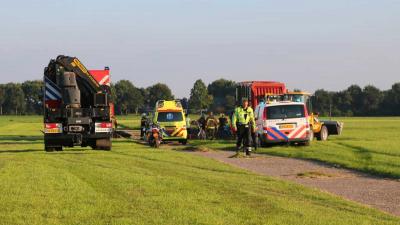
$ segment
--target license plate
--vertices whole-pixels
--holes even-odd
[[[280,125],[279,128],[282,129],[293,129],[294,127],[294,125],[292,124],[283,124],[285,125]]]
[[[47,129],[46,128],[45,133],[51,133],[52,134],[57,133],[61,133],[62,132],[61,129],[57,128],[50,128],[52,129]]]

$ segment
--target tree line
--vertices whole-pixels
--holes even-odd
[[[363,88],[357,85],[352,85],[346,89],[341,91],[329,91],[322,89],[316,90],[311,98],[312,111],[317,112],[323,116],[400,116],[400,83],[396,83],[388,90],[381,90],[372,85],[368,85]],[[111,86],[112,94],[112,98],[115,104],[115,109],[117,114],[139,113],[152,111],[157,100],[161,99],[170,100],[176,99],[171,90],[166,84],[158,83],[146,88],[142,88],[136,87],[130,80],[120,80]],[[235,88],[236,84],[233,80],[219,79],[214,81],[206,85],[201,79],[197,79],[191,89],[189,98],[185,98],[181,99],[183,106],[192,113],[196,113],[207,110],[219,113],[232,111],[235,106]],[[39,80],[33,81],[26,81],[22,83],[14,83],[0,84],[0,115],[27,115],[42,114],[43,108],[43,82]]]
[[[322,89],[316,90],[312,98],[313,111],[319,113],[324,116],[400,116],[400,83],[396,83],[392,85],[391,89],[383,91],[372,85],[368,85],[363,88],[357,85],[352,85],[346,89],[338,92],[328,91]]]

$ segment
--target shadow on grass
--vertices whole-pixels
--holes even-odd
[[[210,168],[206,166],[198,166],[188,163],[173,161],[171,161],[163,159],[159,159],[151,157],[146,156],[141,154],[140,155],[136,154],[131,154],[123,152],[113,151],[109,152],[118,155],[126,156],[134,158],[141,159],[149,161],[156,163],[162,163],[175,165],[179,165],[185,167],[192,168],[209,171],[216,172],[224,173],[241,174],[247,174],[247,172],[232,171],[224,169]]]
[[[133,130],[139,130],[140,132],[140,126],[132,126],[121,123],[118,123],[118,128]]]
[[[0,150],[0,154],[11,153],[19,154],[20,153],[27,153],[34,152],[46,154],[51,155],[70,154],[88,154],[88,151],[91,149],[64,149],[63,151],[59,151],[47,152],[43,150],[45,149],[27,149],[23,150]],[[99,151],[101,150],[97,150],[95,151]],[[101,152],[103,152],[102,150]]]
[[[39,152],[43,150],[35,149],[28,149],[26,150],[0,150],[0,154],[7,153],[20,153],[35,152]]]
[[[43,136],[34,136],[16,135],[1,135],[0,137],[0,141],[32,141],[38,141],[43,140]]]
[[[393,157],[400,157],[400,154],[393,153],[383,152],[378,151],[369,149],[364,147],[348,144],[342,142],[338,142],[335,144],[337,144],[344,147],[349,148],[353,150],[357,153],[359,153],[363,155],[365,157],[367,153],[371,155],[371,153],[375,154],[388,156]],[[371,158],[370,156],[369,160]],[[367,159],[368,161],[368,158]]]
[[[356,173],[361,176],[370,177],[381,179],[387,179],[385,178],[396,179],[400,179],[400,173],[392,172],[387,172],[369,167],[370,164],[366,161],[359,167],[354,167],[343,164],[339,162],[331,162],[327,161],[317,158],[315,158],[301,154],[289,155],[285,153],[275,152],[267,151],[269,152],[256,152],[257,154],[277,156],[279,157],[292,158],[306,161],[317,164],[317,165],[330,167],[347,169]],[[400,168],[400,165],[386,164],[398,168]],[[369,158],[366,156],[363,157]]]

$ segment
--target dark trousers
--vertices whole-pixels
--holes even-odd
[[[248,125],[240,125],[238,126],[237,127],[237,144],[236,142],[237,147],[240,147],[243,142],[244,146],[245,147],[249,147],[250,145],[251,134],[250,130],[250,126]]]
[[[145,129],[142,129],[145,127],[141,127],[140,131],[141,131],[140,137],[143,137],[145,134]]]

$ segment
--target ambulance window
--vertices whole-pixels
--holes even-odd
[[[272,106],[268,107],[267,114],[267,118],[270,119],[281,119],[296,118],[300,118],[305,117],[304,106],[302,105],[282,105],[278,106]]]
[[[173,122],[182,121],[183,119],[182,112],[159,112],[158,115],[157,121],[160,122]]]

